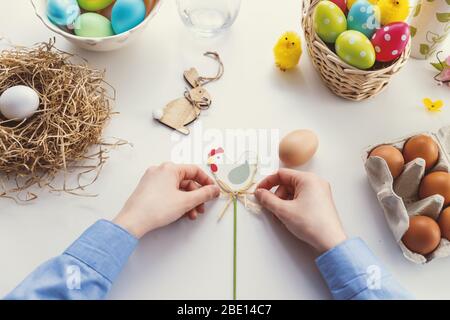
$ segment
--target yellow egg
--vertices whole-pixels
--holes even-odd
[[[78,0],[78,3],[81,8],[88,11],[96,11],[101,10],[109,6],[113,1],[114,0]]]
[[[309,161],[313,157],[316,152],[318,148],[319,142],[317,137],[312,131],[308,130],[295,130],[286,135],[281,141],[279,147],[279,156],[281,161],[286,165],[290,167],[294,167],[302,165]]]

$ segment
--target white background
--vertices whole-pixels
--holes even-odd
[[[282,73],[273,66],[272,47],[282,32],[293,29],[300,31],[300,0],[271,1],[244,0],[238,19],[232,29],[221,38],[208,40],[194,38],[184,27],[176,10],[175,1],[167,0],[138,42],[120,51],[108,53],[93,53],[77,49],[58,36],[57,47],[81,54],[93,66],[107,70],[107,79],[117,90],[116,111],[120,112],[106,129],[105,136],[117,136],[132,142],[134,147],[123,147],[111,152],[110,158],[99,180],[88,191],[100,194],[95,199],[41,192],[38,200],[28,205],[18,205],[8,200],[0,200],[0,297],[7,293],[40,263],[60,253],[90,225],[100,218],[111,219],[118,212],[147,166],[169,160],[172,146],[170,130],[152,121],[152,109],[161,107],[183,92],[182,70],[194,66],[207,75],[215,72],[215,64],[200,55],[207,50],[217,51],[222,55],[226,69],[224,78],[208,87],[213,97],[213,106],[202,119],[203,128],[278,128],[281,135],[298,128],[310,128],[319,135],[320,148],[313,161],[302,169],[316,172],[330,181],[333,187],[336,203],[349,236],[361,236],[404,286],[419,298],[450,298],[449,259],[438,260],[423,266],[413,264],[404,258],[388,228],[375,196],[368,184],[360,155],[365,146],[424,130],[436,130],[449,122],[450,97],[448,89],[437,86],[432,78],[435,73],[426,62],[411,60],[398,76],[394,77],[386,91],[372,100],[354,104],[336,97],[328,91],[313,68],[305,49],[299,68],[294,72]],[[215,221],[224,203],[222,199],[207,206],[207,214],[194,223],[186,219],[148,235],[141,242],[111,291],[109,298],[142,299],[230,299],[232,292],[232,214],[228,214],[220,224]],[[244,299],[304,299],[331,298],[327,288],[314,264],[315,253],[286,232],[284,228],[268,214],[256,217],[239,207],[238,297]],[[0,32],[16,43],[27,45],[47,40],[54,35],[37,20],[28,1],[2,1],[0,5]],[[445,100],[446,108],[441,114],[428,114],[422,105],[423,97]]]

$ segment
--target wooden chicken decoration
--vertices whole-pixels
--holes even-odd
[[[238,186],[247,185],[252,182],[254,177],[253,173],[257,168],[253,165],[251,166],[248,159],[245,159],[244,163],[232,165],[231,168],[225,168],[224,172],[219,172],[219,164],[221,161],[221,159],[224,155],[224,148],[218,148],[216,149],[212,149],[208,155],[209,157],[207,162],[213,174],[217,176],[219,174],[224,175],[220,178],[224,181],[228,181],[232,186]]]
[[[209,152],[207,162],[215,180],[221,191],[228,199],[219,216],[219,221],[223,217],[230,205],[233,204],[233,294],[233,299],[236,300],[237,296],[237,207],[237,203],[241,202],[245,208],[252,212],[258,214],[261,210],[261,206],[247,197],[254,194],[252,190],[255,185],[255,178],[258,168],[258,154],[252,156],[250,152],[246,152],[241,159],[236,162],[227,160],[225,162],[225,152],[223,148],[219,148],[213,149]]]
[[[203,86],[221,78],[224,72],[224,67],[222,62],[218,53],[214,52],[206,52],[204,55],[212,58],[218,62],[219,68],[215,77],[201,77],[195,68],[192,68],[184,72],[183,76],[185,80],[189,85],[190,89],[185,91],[184,96],[170,102],[162,109],[154,110],[153,117],[161,123],[187,136],[190,132],[187,126],[199,118],[201,111],[209,108],[212,102],[211,97],[207,90]]]

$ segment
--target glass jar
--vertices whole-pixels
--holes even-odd
[[[219,34],[230,27],[234,22],[239,12],[241,0],[177,0],[178,11],[183,22],[186,26],[197,34],[204,37],[212,37]]]

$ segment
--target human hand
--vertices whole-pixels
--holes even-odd
[[[289,169],[281,169],[275,174],[267,177],[258,184],[255,195],[262,205],[278,217],[291,233],[301,240],[309,244],[321,253],[325,252],[346,240],[346,235],[343,229],[335,207],[329,183],[315,175],[311,173],[297,171]],[[278,186],[274,194],[270,191],[274,186]]]
[[[220,189],[208,175],[198,167],[193,165],[176,165],[172,163],[165,163],[159,166],[153,166],[149,168],[141,179],[137,187],[125,204],[123,208],[113,222],[122,227],[138,238],[140,238],[148,232],[155,229],[168,225],[185,215],[194,221],[199,213],[204,213],[204,203],[217,197],[220,195]]]

